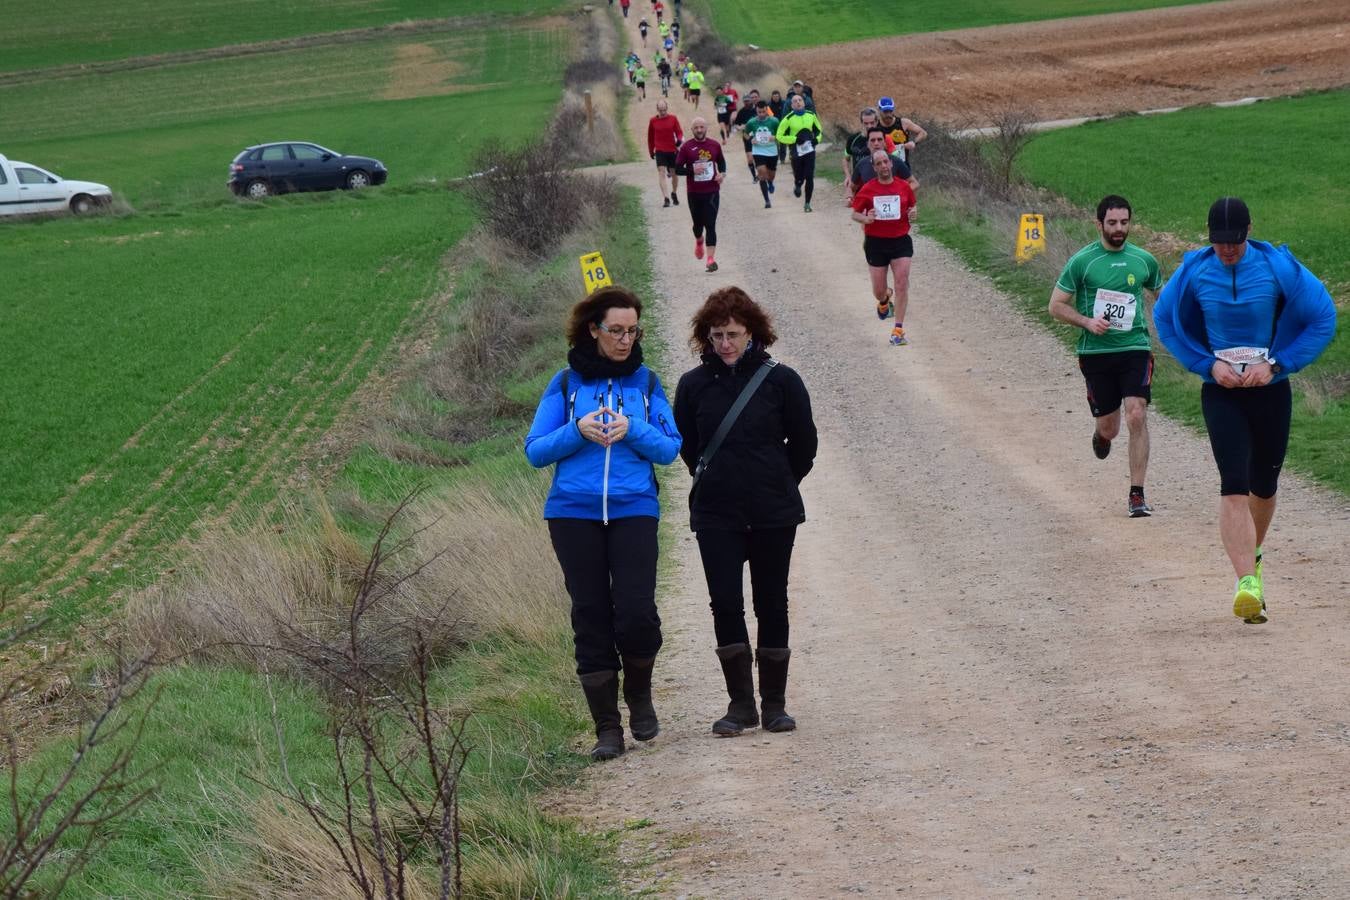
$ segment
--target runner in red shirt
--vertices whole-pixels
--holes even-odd
[[[649,120],[647,139],[650,157],[656,161],[659,187],[663,197],[663,206],[679,205],[678,196],[678,176],[676,172],[676,153],[684,135],[677,117],[668,113],[668,103],[664,98],[656,103],[657,114]]]
[[[883,149],[872,153],[872,164],[877,176],[861,186],[852,198],[853,220],[862,224],[865,236],[864,246],[878,318],[884,320],[893,314],[895,321],[889,340],[892,345],[901,346],[908,344],[903,322],[908,300],[908,282],[913,253],[910,225],[915,216],[915,195],[908,183],[894,177],[891,158]],[[887,271],[893,275],[894,289],[887,286]]]
[[[697,116],[691,122],[692,139],[683,143],[677,154],[677,173],[686,175],[687,200],[693,223],[695,242],[694,254],[697,259],[704,258],[706,233],[706,272],[716,272],[718,268],[715,258],[717,240],[716,233],[716,220],[720,203],[720,186],[727,170],[726,161],[719,142],[708,138],[706,120]]]

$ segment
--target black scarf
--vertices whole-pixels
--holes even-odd
[[[596,340],[590,340],[571,348],[568,353],[568,363],[573,370],[588,380],[623,377],[634,373],[643,363],[643,356],[640,342],[635,341],[627,358],[622,361],[615,361],[599,355]]]

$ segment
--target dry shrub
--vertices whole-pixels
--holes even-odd
[[[368,562],[368,550],[336,523],[327,505],[319,501],[317,517],[294,507],[285,510],[280,525],[223,533],[200,546],[196,566],[177,581],[133,598],[128,605],[129,630],[136,642],[159,649],[160,655],[229,662],[255,669],[312,677],[314,669],[294,657],[296,640],[319,641],[342,647],[349,634],[351,600]],[[368,616],[362,632],[365,654],[393,672],[407,668],[417,634],[426,637],[437,655],[486,632],[504,632],[541,642],[565,624],[565,593],[555,566],[539,566],[539,556],[550,544],[540,512],[548,482],[543,474],[528,470],[489,485],[469,483],[451,497],[420,500],[403,522],[411,538],[409,551],[380,573],[381,589],[389,592]]]
[[[292,505],[283,510],[276,525],[258,525],[242,531],[223,531],[207,539],[198,549],[197,563],[182,578],[132,598],[127,607],[128,625],[133,641],[157,650],[161,658],[185,657],[199,660],[226,661],[262,671],[284,671],[303,678],[314,670],[294,655],[297,640],[326,642],[338,648],[347,642],[351,598],[361,582],[369,555],[360,542],[338,525],[325,501],[318,499],[316,515]],[[411,653],[410,636],[418,632],[432,637],[435,652],[443,652],[465,637],[444,599],[431,599],[417,593],[398,573],[386,572],[379,576],[388,595],[370,618],[363,633],[364,652],[395,671],[407,665]]]
[[[232,835],[233,841],[244,847],[246,855],[242,867],[212,860],[206,867],[211,883],[218,886],[218,896],[240,900],[265,897],[281,900],[365,900],[365,894],[345,873],[342,859],[330,841],[305,813],[286,800],[271,796],[257,802],[249,828]],[[421,878],[413,877],[404,882],[408,900],[429,900],[437,895]],[[366,867],[372,871],[377,868],[372,854],[365,848]],[[236,802],[242,806],[248,802],[241,798]]]
[[[620,85],[619,70],[612,62],[595,56],[589,56],[570,63],[564,71],[564,86],[571,88],[587,89],[595,85],[611,82],[616,86]]]
[[[548,142],[556,151],[560,151],[565,161],[575,165],[621,161],[628,154],[614,114],[617,104],[612,96],[607,98],[600,90],[593,90],[591,116],[588,124],[584,95],[576,92],[566,93],[550,126]]]
[[[465,183],[464,189],[478,207],[483,226],[496,238],[539,260],[549,255],[575,227],[584,209],[606,216],[617,210],[619,198],[618,186],[612,178],[584,175],[573,170],[550,143],[536,142],[514,150],[495,140],[481,148],[475,157],[474,170],[484,174]]]

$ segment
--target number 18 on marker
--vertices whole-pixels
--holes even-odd
[[[580,265],[586,290],[588,294],[602,287],[612,286],[612,282],[607,268],[600,252],[593,252],[580,256]]]

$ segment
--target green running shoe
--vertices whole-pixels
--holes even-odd
[[[1259,624],[1264,623],[1268,620],[1260,581],[1254,575],[1240,577],[1235,594],[1233,610],[1234,614],[1248,624]]]

